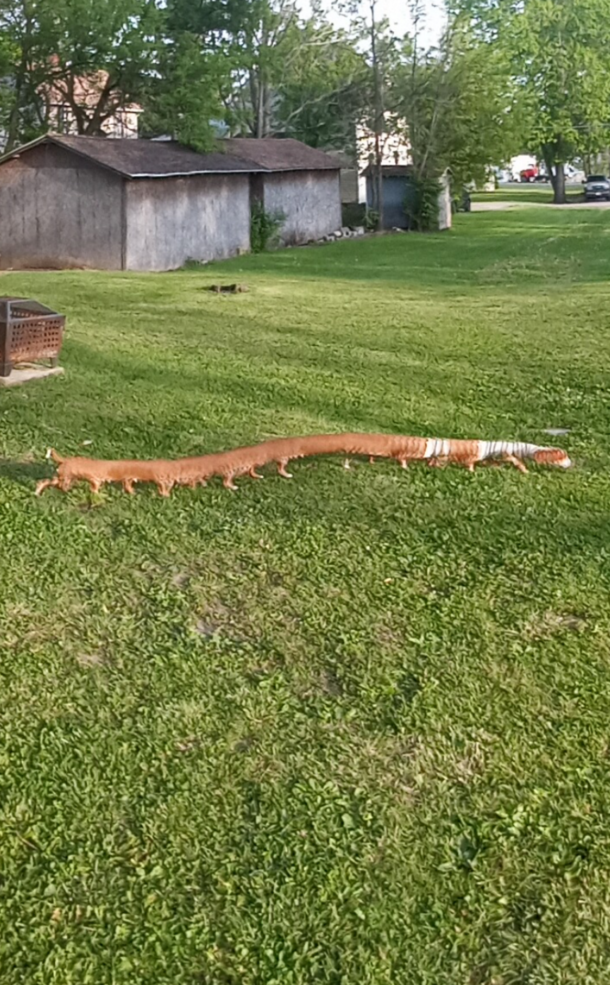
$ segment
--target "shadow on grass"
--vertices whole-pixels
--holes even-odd
[[[50,477],[51,471],[47,463],[29,463],[0,459],[0,480],[5,478],[13,482],[26,486],[30,486],[41,479]]]
[[[355,397],[349,393],[339,395],[327,386],[320,385],[313,393],[306,393],[304,389],[296,392],[293,379],[237,378],[227,370],[223,371],[194,366],[190,371],[150,362],[144,362],[139,358],[127,358],[122,354],[118,356],[93,350],[84,343],[71,341],[71,350],[76,360],[90,371],[113,381],[117,392],[127,392],[126,387],[136,380],[152,387],[165,388],[172,391],[195,394],[205,392],[206,398],[211,400],[215,395],[224,400],[230,392],[232,402],[246,406],[256,405],[286,411],[297,411],[344,422],[346,430],[354,417]],[[396,430],[396,422],[391,415],[373,414],[373,406],[357,401],[360,426],[364,429]],[[303,363],[303,359],[284,360],[291,369]],[[160,423],[159,430],[172,434],[166,423]],[[128,424],[127,411],[120,411],[123,424]],[[357,376],[358,365],[348,370]],[[254,436],[244,436],[244,441],[254,440]],[[135,428],[139,422],[135,419],[131,421]],[[121,388],[118,381],[123,381],[126,386]]]

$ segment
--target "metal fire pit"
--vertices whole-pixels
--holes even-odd
[[[0,297],[0,376],[4,377],[9,376],[14,366],[20,363],[35,363],[48,358],[52,367],[57,365],[65,324],[65,317],[34,300],[10,297]]]

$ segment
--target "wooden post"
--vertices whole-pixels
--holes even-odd
[[[9,376],[12,370],[11,350],[12,344],[12,327],[10,319],[10,304],[6,301],[0,303],[0,376],[5,377]]]

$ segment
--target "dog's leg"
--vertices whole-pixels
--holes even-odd
[[[510,463],[522,473],[527,475],[528,470],[523,461],[517,457],[511,454],[507,453],[503,457],[504,461]]]
[[[294,476],[286,471],[286,466],[288,463],[289,459],[283,459],[278,462],[278,473],[282,478],[290,479]]]
[[[255,466],[251,466],[253,467],[248,471],[248,476],[249,476],[255,479],[262,479],[265,477],[264,476],[256,472],[256,470]]]
[[[171,491],[174,484],[172,481],[165,481],[161,480],[156,483],[159,495],[166,498],[170,496]]]
[[[104,484],[104,480],[99,478],[89,478],[88,480],[90,484],[90,489],[91,493],[95,494],[99,493],[102,486]]]
[[[400,466],[404,469],[408,469],[408,460],[404,458],[400,458],[399,461]]]
[[[233,480],[234,476],[234,473],[229,473],[223,477],[223,486],[227,489],[233,491],[237,491],[238,487],[234,484]]]
[[[35,491],[35,496],[40,496],[44,490],[50,487],[60,487],[60,481],[57,476],[52,479],[41,480],[37,483]]]
[[[376,463],[376,459],[375,456],[371,456],[373,455],[369,456],[369,464],[372,465]]]
[[[129,478],[122,479],[122,487],[125,492],[131,495],[133,495],[135,491],[134,488],[134,480]]]
[[[349,458],[346,458],[344,462],[344,469],[349,470],[351,469],[351,465],[350,460]]]

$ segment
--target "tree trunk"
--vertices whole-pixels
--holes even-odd
[[[376,0],[371,0],[370,4],[371,20],[371,47],[374,90],[374,122],[375,144],[375,174],[374,178],[376,206],[378,214],[378,230],[382,230],[384,226],[383,209],[383,181],[382,166],[383,156],[382,143],[385,120],[382,79],[378,57],[377,46]]]
[[[251,137],[260,137],[259,128],[260,113],[259,109],[260,89],[260,80],[257,75],[257,69],[254,65],[249,68],[249,79],[250,101],[252,113],[251,114]]]
[[[566,200],[564,162],[558,160],[560,151],[560,141],[556,142],[558,143],[545,145],[542,149],[542,154],[549,176],[553,190],[554,195],[553,200],[554,204],[565,204]]]
[[[554,204],[566,204],[565,178],[564,163],[559,161],[555,166],[555,179],[553,184],[554,196]]]
[[[259,74],[258,97],[256,109],[256,137],[259,139],[265,137],[264,128],[265,93],[265,88],[263,80]]]
[[[13,101],[9,116],[7,128],[7,137],[5,145],[3,149],[3,153],[10,153],[19,142],[21,123],[21,113],[27,68],[26,63],[25,56],[23,56],[14,82]]]
[[[114,87],[110,73],[108,76],[101,90],[92,115],[88,120],[83,134],[93,136],[106,136],[103,127],[103,122],[113,115],[111,106],[109,106],[110,98]],[[116,109],[120,109],[118,103]]]
[[[375,133],[375,155],[374,178],[374,205],[378,215],[378,230],[383,229],[383,173],[382,166],[383,156],[381,146],[381,137],[379,133]]]
[[[553,192],[555,191],[555,186],[556,180],[555,175],[554,164],[551,155],[547,155],[545,151],[543,157]]]
[[[15,93],[13,105],[10,112],[7,130],[7,138],[2,153],[6,154],[12,151],[18,142],[20,119],[20,93],[17,89]]]

